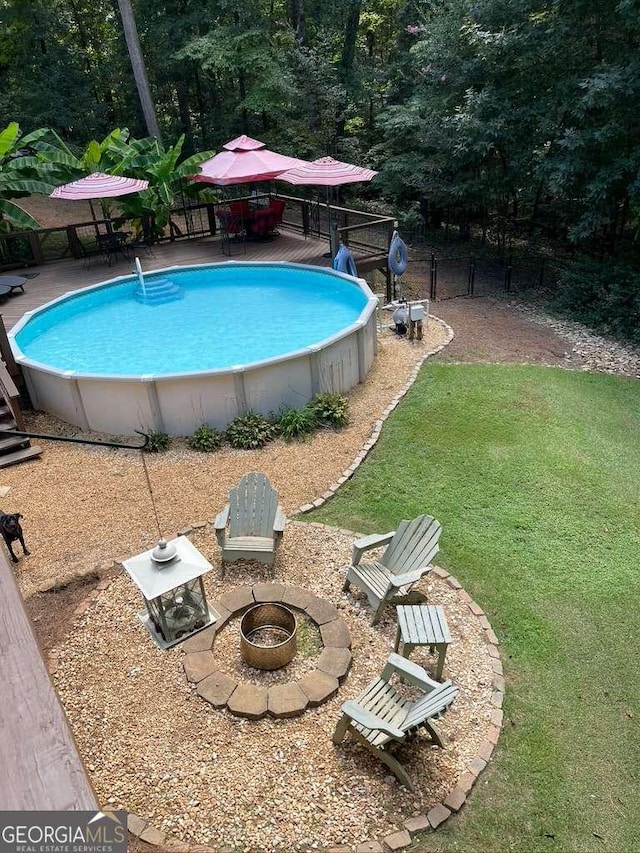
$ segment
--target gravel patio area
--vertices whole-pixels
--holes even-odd
[[[394,644],[396,611],[392,607],[377,627],[370,627],[371,611],[364,596],[340,592],[353,538],[346,531],[293,522],[287,528],[276,562],[275,581],[302,587],[334,603],[351,632],[353,663],[335,697],[297,718],[246,720],[209,706],[187,681],[182,668],[184,653],[180,646],[166,652],[160,651],[134,616],[143,602],[129,578],[120,576],[98,595],[61,648],[55,682],[100,802],[135,812],[172,837],[224,849],[280,851],[358,843],[402,829],[404,819],[426,812],[446,795],[484,741],[490,724],[493,670],[480,622],[447,584],[430,572],[421,584],[430,601],[444,606],[454,642],[447,651],[445,674],[461,688],[459,696],[437,726],[447,747],[438,750],[423,734],[401,750],[401,758],[416,786],[414,794],[404,789],[382,764],[349,738],[338,748],[330,741],[342,701],[355,696],[380,670]],[[190,539],[215,566],[205,577],[207,594],[212,600],[235,588],[269,580],[266,568],[249,562],[229,566],[224,581],[219,578],[219,550],[210,526],[192,533]],[[239,617],[221,631],[212,651],[227,658],[226,666],[238,667],[239,647],[233,641]],[[435,657],[423,648],[415,650],[411,659],[434,671]],[[245,678],[258,685],[273,682],[274,675],[245,669]],[[313,664],[320,650],[312,648],[305,662],[291,665],[297,675]]]

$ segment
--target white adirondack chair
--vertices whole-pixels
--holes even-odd
[[[372,626],[380,620],[384,607],[389,603],[418,603],[427,599],[420,593],[411,593],[411,589],[431,568],[430,564],[439,550],[438,543],[442,527],[432,516],[422,515],[411,521],[401,520],[396,531],[381,535],[374,534],[355,541],[353,546],[352,563],[348,570],[343,590],[347,592],[352,582],[365,593],[374,611]],[[360,563],[362,553],[389,543],[379,561]]]
[[[451,706],[459,691],[450,681],[440,683],[431,679],[422,667],[392,652],[389,657],[380,677],[372,681],[355,701],[348,701],[341,706],[342,715],[334,731],[333,743],[339,745],[347,733],[351,734],[389,768],[403,785],[413,791],[413,785],[403,765],[389,750],[390,745],[403,743],[422,726],[428,731],[434,743],[442,748],[443,742],[433,723]],[[389,682],[394,674],[420,689],[423,694],[416,700],[405,699]]]
[[[222,573],[224,577],[224,564],[242,559],[250,559],[259,561],[269,567],[273,566],[276,552],[286,524],[286,516],[278,504],[278,492],[274,489],[265,475],[260,473],[250,473],[243,476],[237,485],[229,492],[229,502],[215,518],[214,524],[217,540],[222,550]]]

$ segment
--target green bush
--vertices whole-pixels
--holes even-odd
[[[187,440],[188,446],[195,450],[203,452],[212,452],[218,449],[224,441],[224,434],[215,428],[203,423]]]
[[[277,428],[274,424],[262,415],[249,411],[245,415],[235,418],[228,426],[226,432],[226,438],[230,445],[237,449],[253,449],[262,447],[276,436]]]
[[[328,393],[323,393],[317,395],[308,406],[314,413],[318,423],[338,428],[346,426],[349,422],[348,411],[348,400],[344,395]]]
[[[299,409],[290,406],[283,409],[280,414],[278,419],[277,426],[281,435],[286,441],[290,441],[304,437],[314,430],[318,424],[317,418],[314,410],[309,406]]]
[[[557,282],[557,292],[551,304],[554,308],[595,329],[610,333],[640,344],[640,273],[623,263],[602,263],[589,259],[581,258],[567,264],[560,272]]]
[[[169,447],[171,440],[167,433],[160,431],[151,430],[148,434],[148,443],[144,449],[148,452],[155,453],[166,451]]]
[[[397,212],[398,228],[400,232],[405,231],[413,231],[425,228],[425,221],[421,213],[417,202],[413,202],[409,207]]]

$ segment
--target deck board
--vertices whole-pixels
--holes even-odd
[[[0,766],[4,770],[0,775],[0,810],[96,810],[97,802],[75,744],[63,710],[52,685],[10,566],[4,552],[0,552],[0,682],[2,686],[2,700],[0,704]]]

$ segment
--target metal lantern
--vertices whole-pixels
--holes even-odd
[[[167,648],[183,640],[216,621],[220,617],[207,603],[202,576],[213,567],[186,537],[179,537],[171,541],[160,540],[155,548],[124,561],[123,566],[143,595],[147,610],[139,612],[138,617],[161,647]]]

